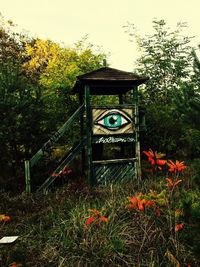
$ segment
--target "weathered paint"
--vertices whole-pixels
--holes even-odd
[[[133,124],[132,122],[133,118],[132,109],[124,109],[126,108],[119,109],[115,109],[111,108],[105,109],[97,108],[99,109],[92,109],[93,123],[93,135],[114,135],[125,134],[129,134],[134,132]],[[113,120],[112,124],[109,125],[109,120]]]

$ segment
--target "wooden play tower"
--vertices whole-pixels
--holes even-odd
[[[82,134],[81,138],[86,137],[86,153],[82,155],[82,160],[86,159],[85,166],[87,176],[91,185],[98,183],[103,184],[112,182],[121,181],[129,179],[140,178],[141,174],[140,157],[140,143],[139,139],[140,123],[143,120],[141,114],[139,114],[138,91],[138,86],[146,81],[147,77],[141,77],[132,73],[119,70],[107,67],[105,67],[77,77],[77,81],[72,92],[79,95],[80,105],[84,104],[85,110],[85,117],[83,113],[80,120],[81,124]],[[92,105],[92,98],[97,95],[103,95],[104,99],[109,96],[113,95],[118,96],[118,103],[109,105]],[[105,154],[108,149],[112,150],[113,146],[118,151],[118,155],[113,155],[110,152],[110,158]],[[128,99],[127,103],[123,100]]]
[[[78,95],[80,106],[76,111],[51,139],[46,142],[43,146],[30,160],[25,162],[25,173],[28,186],[30,182],[30,169],[42,156],[46,148],[50,146],[53,142],[58,140],[71,126],[75,118],[78,118],[80,125],[80,138],[79,142],[67,156],[54,172],[57,173],[64,167],[68,165],[78,153],[82,155],[82,169],[86,176],[90,185],[111,183],[134,179],[140,179],[141,175],[140,156],[140,144],[139,135],[141,130],[144,125],[144,114],[139,106],[138,99],[138,86],[147,81],[147,77],[142,77],[135,74],[107,67],[103,67],[94,71],[78,76],[74,87],[72,93]],[[118,101],[111,104],[93,104],[95,96],[103,96],[104,100],[110,96],[114,96]],[[49,176],[46,180],[37,191],[44,191],[52,184],[56,177]],[[30,191],[29,187],[26,191]]]

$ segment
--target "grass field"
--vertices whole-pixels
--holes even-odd
[[[0,237],[12,235],[20,235],[19,239],[13,244],[0,244],[0,266],[4,267],[11,266],[15,267],[24,266],[46,267],[61,266],[153,266],[180,266],[195,267],[200,266],[200,193],[197,176],[192,167],[188,167],[183,173],[173,174],[169,181],[169,172],[152,173],[144,176],[141,182],[133,182],[128,184],[112,185],[102,187],[88,188],[86,182],[79,180],[69,183],[45,196],[28,195],[24,194],[16,196],[5,193],[1,195],[0,213],[10,217],[10,219],[0,221]]]

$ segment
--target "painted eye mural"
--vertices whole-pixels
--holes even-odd
[[[100,125],[105,128],[110,130],[115,131],[123,127],[129,123],[130,123],[130,120],[128,116],[123,112],[121,112],[113,110],[114,111],[109,111],[104,113],[104,114],[100,116],[101,117],[94,122],[94,123],[98,125]]]
[[[116,134],[127,133],[131,133],[133,132],[132,127],[132,110],[130,109],[122,110],[114,109],[108,110],[110,109],[104,110],[106,109],[94,109],[93,112],[93,134],[108,134]]]

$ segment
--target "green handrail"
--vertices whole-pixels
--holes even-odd
[[[30,166],[33,167],[40,159],[44,154],[45,150],[46,152],[50,146],[56,143],[71,126],[74,121],[75,118],[79,116],[84,109],[84,105],[83,105],[79,107],[75,112],[63,125],[47,142],[43,145],[41,149],[38,150],[35,154],[30,160]]]
[[[80,142],[67,156],[61,163],[54,171],[54,175],[50,175],[40,187],[38,188],[37,193],[43,192],[54,182],[57,177],[55,174],[57,174],[58,175],[63,168],[73,160],[76,155],[80,152],[86,143],[86,138],[85,138],[80,141]]]
[[[48,151],[50,147],[56,143],[64,134],[71,126],[76,118],[83,112],[84,112],[84,104],[80,106],[74,113],[61,127],[47,142],[45,142],[41,149],[38,150],[30,160],[26,160],[25,163],[25,174],[26,188],[26,192],[29,193],[31,192],[30,180],[30,169],[39,161],[46,151]]]

